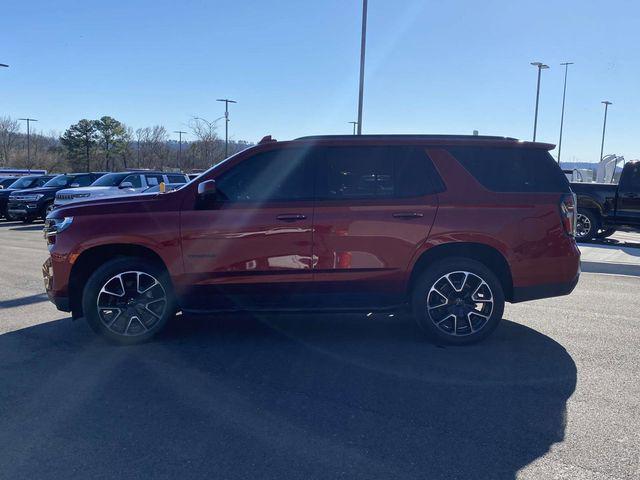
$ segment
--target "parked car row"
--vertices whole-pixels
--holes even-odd
[[[21,220],[25,222],[30,222],[39,218],[43,220],[54,209],[75,202],[99,199],[112,196],[119,196],[143,193],[156,187],[160,190],[160,184],[171,185],[170,189],[174,189],[189,182],[189,178],[186,174],[147,171],[142,172],[122,172],[114,173],[98,172],[68,173],[55,176],[51,175],[38,175],[21,177],[13,182],[4,189],[0,189],[0,216],[8,220]]]

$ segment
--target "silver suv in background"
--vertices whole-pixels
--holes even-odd
[[[54,208],[57,208],[73,202],[84,201],[101,198],[141,193],[151,187],[158,186],[162,181],[166,184],[183,184],[189,181],[186,175],[178,173],[154,172],[148,172],[126,172],[110,173],[105,175],[87,187],[61,190],[56,193]]]

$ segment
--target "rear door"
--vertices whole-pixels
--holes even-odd
[[[281,148],[256,154],[239,162],[216,177],[217,199],[202,205],[196,202],[193,209],[184,209],[181,214],[182,244],[185,271],[188,277],[186,283],[193,286],[184,298],[192,309],[231,308],[236,304],[266,307],[273,305],[293,306],[302,298],[312,279],[313,166],[310,152],[296,148]]]
[[[412,256],[418,247],[428,236],[435,217],[438,203],[436,191],[442,186],[424,148],[403,146],[389,147],[367,146],[329,147],[323,149],[319,159],[316,180],[316,206],[314,214],[314,282],[317,292],[322,294],[325,302],[345,307],[378,306],[399,303],[404,293],[406,271]]]
[[[640,162],[634,162],[626,165],[624,169],[618,189],[617,212],[617,217],[619,222],[626,223],[632,225],[640,225]]]

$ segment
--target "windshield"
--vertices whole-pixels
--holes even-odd
[[[43,185],[45,187],[64,187],[70,185],[75,177],[70,175],[61,174],[53,178]]]
[[[118,186],[124,178],[131,174],[127,173],[112,173],[103,176],[90,185],[93,186],[100,186],[107,187]]]
[[[16,180],[6,188],[17,189],[23,189],[30,188],[33,184],[33,182],[38,178],[36,177],[23,177]]]

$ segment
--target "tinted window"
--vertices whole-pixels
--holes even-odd
[[[546,150],[538,149],[475,147],[450,147],[449,151],[464,167],[471,174],[487,189],[499,192],[556,192],[569,193],[570,189],[568,181],[555,161]]]
[[[155,186],[164,181],[164,179],[162,175],[154,174],[147,174],[146,176],[145,174],[146,181],[148,186]]]
[[[92,186],[107,186],[109,187],[118,186],[121,182],[128,174],[116,173],[111,173],[101,177],[92,184]]]
[[[167,175],[168,181],[168,182],[173,184],[186,183],[185,177],[182,175]]]
[[[81,175],[72,179],[69,184],[77,184],[81,187],[87,186],[91,185],[92,181],[92,179],[90,175]]]
[[[624,171],[621,184],[621,189],[627,189],[632,192],[640,191],[640,161],[639,163],[629,164]]]
[[[345,147],[325,148],[321,156],[317,186],[318,198],[334,200],[347,199],[363,199],[401,197],[419,197],[442,189],[439,178],[424,149],[413,147]]]
[[[142,183],[141,176],[139,175],[130,175],[123,179],[122,183],[129,182],[131,183],[133,188],[140,188],[142,187]]]
[[[312,199],[313,193],[311,157],[307,150],[297,149],[281,149],[257,154],[239,163],[216,179],[216,184],[220,199],[224,201],[239,202],[290,201]]]

